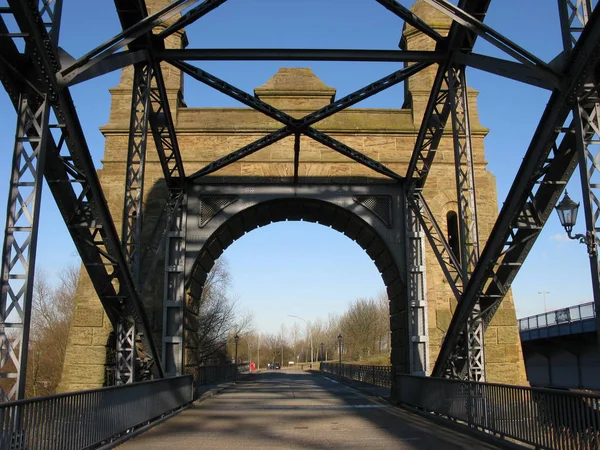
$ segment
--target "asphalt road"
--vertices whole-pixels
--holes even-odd
[[[119,447],[124,450],[145,449],[241,449],[273,448],[280,449],[363,449],[492,449],[496,448],[395,407],[376,397],[372,397],[321,375],[297,371],[270,371],[253,375],[218,394],[199,403]]]

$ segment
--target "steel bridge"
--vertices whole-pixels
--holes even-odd
[[[183,374],[183,307],[185,291],[203,283],[202,251],[196,262],[179,271],[181,254],[175,252],[168,262],[163,315],[173,321],[164,328],[176,331],[155,343],[141,294],[145,287],[141,267],[141,243],[143,180],[147,143],[150,130],[169,194],[162,229],[155,230],[159,244],[169,240],[174,248],[185,233],[187,200],[197,181],[286,137],[294,137],[294,173],[289,188],[297,187],[301,136],[309,137],[390,180],[376,189],[393,191],[404,212],[405,268],[396,261],[388,290],[405,290],[410,310],[405,313],[406,347],[395,369],[401,373],[426,373],[432,376],[485,382],[484,332],[499,307],[570,178],[579,164],[596,315],[600,308],[597,238],[600,209],[597,178],[600,121],[597,73],[600,56],[600,13],[591,0],[558,0],[564,52],[550,65],[484,24],[490,0],[460,0],[457,6],[445,0],[424,0],[453,20],[448,35],[443,36],[397,0],[375,0],[436,43],[435,51],[307,49],[165,49],[165,39],[222,5],[226,0],[175,0],[150,15],[143,1],[114,0],[123,31],[77,60],[57,47],[62,9],[62,0],[9,0],[0,9],[0,79],[18,114],[3,248],[0,308],[0,377],[16,381],[1,393],[3,400],[23,399],[40,205],[41,185],[45,179],[105,311],[116,332],[116,383],[125,384]],[[479,244],[466,71],[470,67],[549,90],[551,96],[485,247]],[[406,63],[405,67],[305,117],[295,118],[187,62],[208,60],[396,61]],[[281,128],[211,163],[194,174],[185,173],[162,71],[165,63],[281,123]],[[313,128],[316,123],[407,79],[432,64],[438,68],[406,174],[401,173]],[[121,238],[109,211],[69,89],[73,85],[127,66],[135,67]],[[458,303],[434,367],[426,367],[426,342],[422,340],[425,311],[421,272],[413,269],[420,266],[423,242],[420,236],[426,236]],[[439,142],[445,132],[453,135],[460,248],[456,256],[422,194],[435,161]],[[219,238],[205,236],[198,246],[220,254],[232,236],[217,228]],[[493,58],[472,51],[477,39],[485,39],[510,59]],[[247,201],[248,214],[258,225],[273,219],[266,210]],[[385,253],[385,236],[363,244],[375,261]],[[212,204],[199,205],[213,212],[221,210],[239,186],[233,186]],[[318,186],[302,186],[308,198],[323,194]],[[366,192],[365,203],[378,196],[379,192]],[[317,204],[313,210],[325,215],[329,210]],[[9,30],[8,21],[16,23],[18,31]],[[269,192],[252,192],[258,197]],[[377,211],[382,205],[370,204]]]

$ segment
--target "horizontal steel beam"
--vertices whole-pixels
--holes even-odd
[[[348,61],[371,62],[427,62],[432,63],[441,61],[446,57],[445,53],[436,51],[373,50],[353,49],[277,49],[273,48],[255,49],[236,49],[230,48],[218,49],[198,48],[174,49],[169,49],[155,52],[156,57],[167,62],[176,61],[311,61]]]

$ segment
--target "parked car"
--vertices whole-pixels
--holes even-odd
[[[274,369],[281,369],[280,364],[276,363],[272,366],[274,366]]]

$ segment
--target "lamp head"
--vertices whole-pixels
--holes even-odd
[[[239,337],[237,333],[236,334],[234,338],[235,343],[237,344],[239,340]]]
[[[337,338],[339,343],[343,342],[342,341],[342,336],[340,333]]]
[[[565,195],[559,204],[555,208],[559,217],[560,222],[567,232],[567,234],[571,232],[576,222],[578,210],[580,204],[575,202],[569,197],[567,192],[565,190]]]

